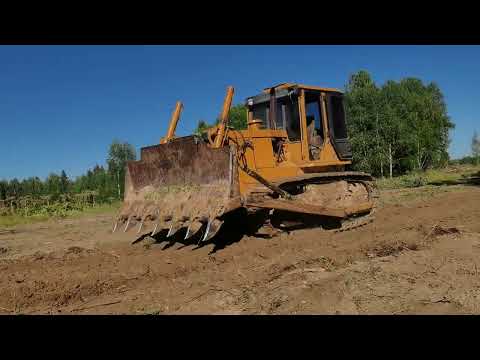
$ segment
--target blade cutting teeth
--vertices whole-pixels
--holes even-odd
[[[169,230],[167,234],[167,238],[171,236],[176,230],[174,230],[175,228],[175,221],[173,220],[172,219],[171,224]]]
[[[187,228],[187,232],[184,239],[188,239],[195,235],[202,227],[204,225],[199,221],[195,219],[190,222]]]
[[[151,234],[152,238],[154,236],[157,230],[159,223],[158,225],[158,221],[157,223],[156,221],[154,229]]]
[[[126,225],[124,229],[124,232],[126,232],[130,223],[131,219],[131,215],[129,218],[128,216],[128,219],[126,223]]]
[[[189,218],[190,217],[184,216],[183,216],[178,220],[172,221],[167,237],[173,236],[176,232],[183,228],[187,220],[188,222]]]
[[[143,226],[145,218],[143,218],[140,223],[139,226],[138,231],[137,229],[137,234],[140,233],[141,230]]]
[[[189,236],[191,224],[190,222],[187,228],[186,234],[184,238],[185,239],[187,239]]]
[[[156,219],[155,225],[153,230],[151,234],[152,238],[154,236],[156,232],[160,221],[161,221],[160,211],[157,207],[154,212],[154,220]]]
[[[208,235],[210,230],[211,222],[213,222],[209,219],[207,223],[205,231],[203,236],[199,239],[198,244],[201,244],[199,243],[205,241],[205,239]]]
[[[215,236],[217,234],[221,227],[223,223],[224,222],[218,219],[214,219],[210,221],[209,221],[204,235],[201,241],[204,242],[209,240]]]

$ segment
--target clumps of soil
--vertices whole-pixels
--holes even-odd
[[[78,254],[82,253],[85,249],[77,246],[72,246],[67,249],[66,254]]]
[[[304,261],[304,265],[309,266],[314,265],[318,265],[328,271],[332,271],[336,269],[336,268],[341,265],[334,260],[328,257],[322,256],[321,257],[310,259]]]
[[[437,225],[432,228],[431,235],[437,236],[441,235],[452,234],[458,234],[462,232],[457,228],[455,227],[444,227]]]
[[[394,243],[389,243],[385,242],[378,245],[366,251],[368,257],[383,257],[395,255],[405,250],[410,250],[414,251],[418,250],[418,245],[413,242],[406,242],[401,241]]]
[[[2,255],[6,254],[9,250],[8,248],[4,247],[0,247],[0,255]]]
[[[46,254],[42,252],[38,251],[36,252],[32,255],[32,259],[35,261],[43,260],[45,258]]]
[[[457,234],[461,233],[461,230],[456,227],[445,227],[438,224],[436,224],[429,228],[428,228],[423,225],[419,225],[417,228],[417,231],[421,232],[424,237],[424,240],[436,238],[434,237],[438,236],[452,234]]]
[[[273,313],[285,303],[288,302],[289,299],[287,295],[281,295],[272,299],[268,305],[268,308],[266,309],[267,314],[271,314]]]
[[[382,257],[395,255],[405,250],[410,250],[415,251],[426,246],[438,236],[462,233],[457,227],[444,227],[437,224],[427,230],[423,225],[417,226],[417,231],[422,234],[423,238],[414,240],[390,242],[386,241],[366,250],[367,257]]]
[[[70,257],[74,257],[85,256],[91,254],[95,252],[95,250],[76,246],[71,246],[73,247],[69,247],[65,252],[65,256]]]

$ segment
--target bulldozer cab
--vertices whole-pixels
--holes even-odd
[[[330,146],[335,153],[338,160],[343,161],[349,161],[352,157],[351,147],[348,141],[344,107],[343,102],[343,94],[338,89],[323,88],[292,84],[281,84],[267,89],[261,94],[247,99],[248,119],[249,123],[254,122],[259,124],[262,129],[285,130],[288,143],[298,143],[302,145],[303,161],[320,161],[323,148]]]

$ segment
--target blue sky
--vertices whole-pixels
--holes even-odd
[[[50,172],[58,172],[64,169],[71,178],[78,176],[96,164],[104,164],[109,144],[114,138],[131,143],[138,151],[140,147],[155,144],[165,134],[171,113],[177,100],[184,101],[184,109],[176,135],[190,134],[199,119],[212,121],[220,111],[227,85],[235,86],[234,103],[239,102],[268,86],[283,82],[294,82],[343,88],[350,74],[362,69],[369,71],[378,85],[389,79],[398,80],[406,76],[418,77],[425,82],[436,81],[445,95],[449,114],[457,126],[451,135],[450,155],[455,158],[469,153],[472,134],[475,129],[480,132],[480,46],[101,46],[92,46],[0,46],[0,179],[22,178],[32,176],[46,177]]]

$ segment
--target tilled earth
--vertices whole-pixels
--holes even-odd
[[[113,214],[48,222],[17,227],[12,231],[0,230],[0,313],[5,314],[362,314],[439,314],[480,313],[480,187],[456,185],[381,192],[380,205],[374,222],[359,229],[341,233],[335,233],[319,229],[300,230],[272,238],[250,236],[226,238],[199,248],[194,244],[158,242],[148,238],[132,246],[135,232],[110,234]]]

